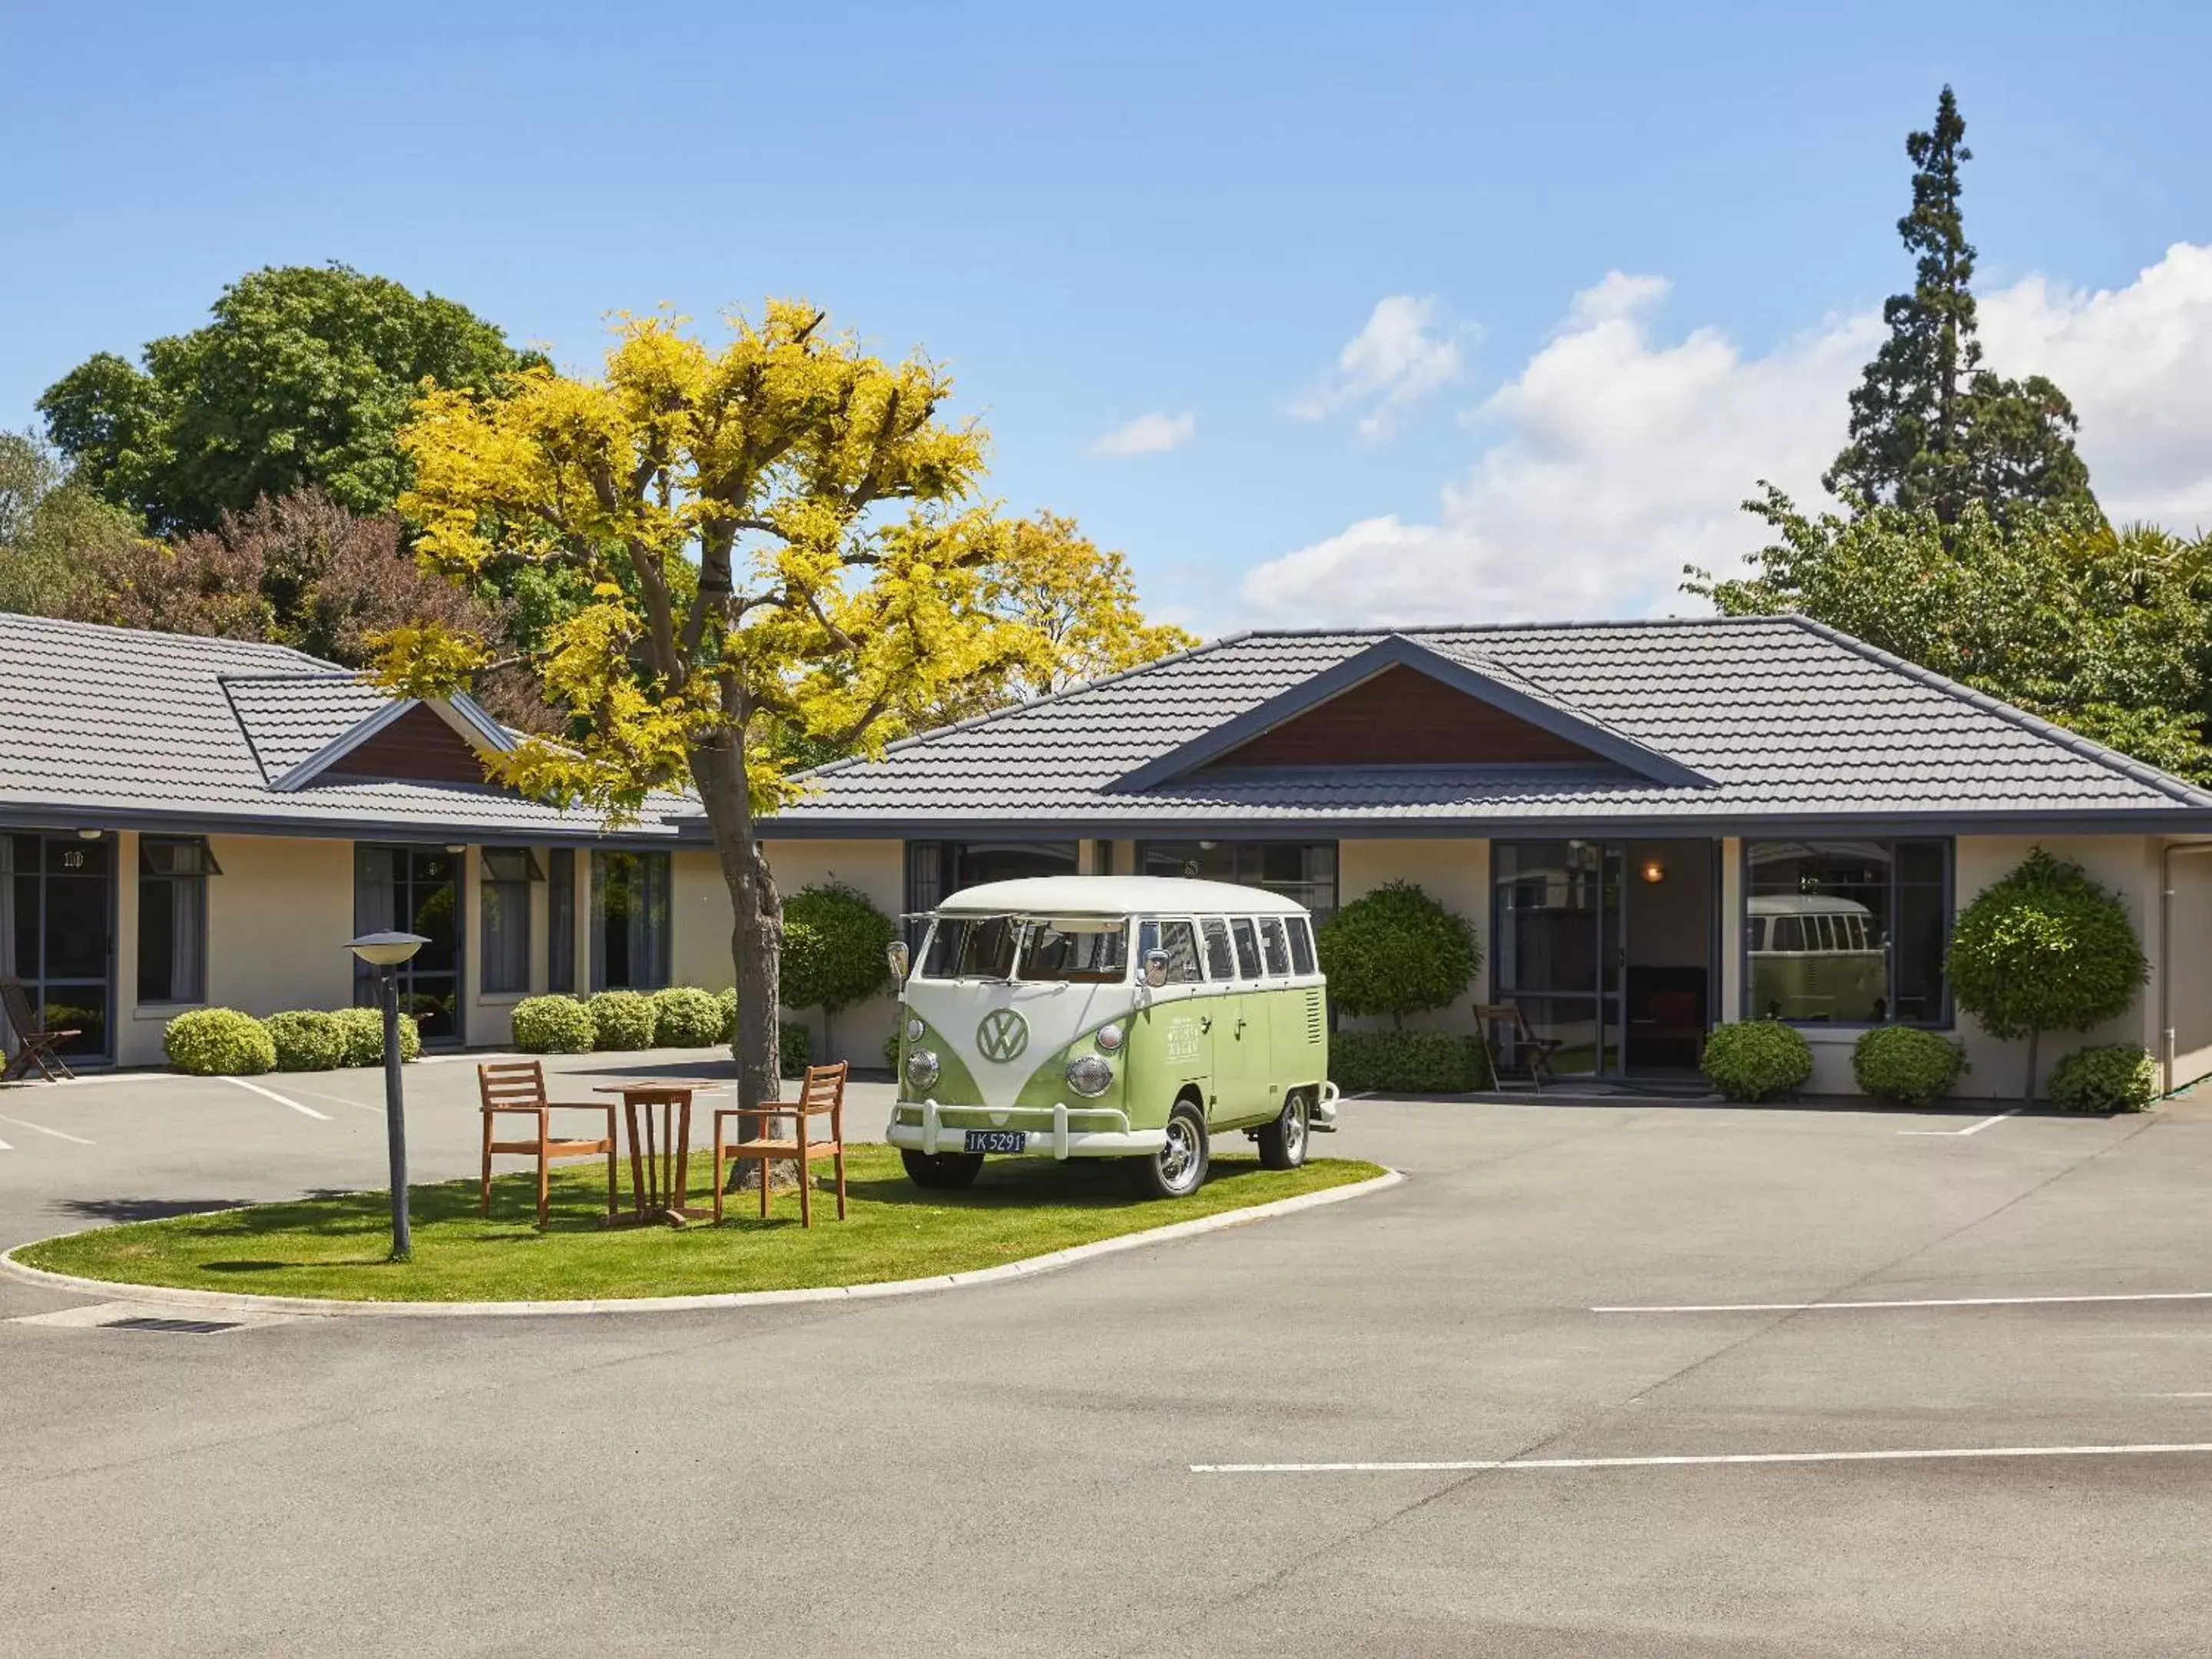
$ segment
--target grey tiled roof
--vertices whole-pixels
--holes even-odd
[[[319,782],[285,793],[271,784],[389,701],[338,667],[286,647],[261,643],[168,635],[0,613],[0,823],[70,822],[90,827],[156,821],[283,833],[598,836],[603,829],[596,814],[560,811],[494,787],[389,781]],[[624,836],[671,836],[684,801],[663,796]]]
[[[1395,825],[1569,824],[1584,821],[1718,823],[1764,818],[2069,820],[2212,824],[2212,795],[1803,619],[1773,617],[1395,631],[1584,720],[1635,740],[1711,780],[1710,786],[1656,782],[1620,767],[1213,770],[1116,791],[1115,781],[1387,638],[1389,631],[1252,634],[1224,640],[1114,678],[893,745],[880,759],[831,765],[813,775],[813,793],[779,817],[784,834],[940,826],[1057,825],[1107,835],[1123,826]]]

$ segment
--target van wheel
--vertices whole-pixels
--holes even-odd
[[[1310,1108],[1304,1092],[1295,1092],[1287,1097],[1279,1116],[1257,1131],[1256,1138],[1260,1160],[1264,1168],[1280,1170],[1297,1169],[1306,1162],[1310,1143]]]
[[[971,1186],[983,1166],[983,1154],[952,1153],[926,1154],[916,1151],[902,1149],[901,1157],[907,1176],[919,1187],[932,1189],[961,1189]]]
[[[1130,1175],[1139,1196],[1150,1199],[1169,1199],[1190,1195],[1204,1183],[1210,1167],[1210,1150],[1206,1126],[1200,1109],[1187,1099],[1178,1101],[1170,1112],[1166,1127],[1167,1144],[1158,1155],[1130,1160]]]

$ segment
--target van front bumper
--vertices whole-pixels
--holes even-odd
[[[963,1152],[966,1133],[971,1130],[1024,1133],[1030,1137],[1025,1156],[1049,1156],[1059,1161],[1075,1157],[1156,1156],[1166,1145],[1165,1129],[1132,1129],[1126,1114],[1116,1109],[1056,1103],[1049,1108],[987,1109],[980,1106],[943,1106],[932,1100],[896,1103],[884,1139],[895,1147],[930,1154]]]

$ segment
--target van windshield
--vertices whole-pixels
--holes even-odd
[[[1076,922],[1039,920],[1028,923],[1027,939],[1021,956],[1018,977],[1024,981],[1114,983],[1125,978],[1127,964],[1127,923],[1122,921]]]
[[[1017,919],[1006,916],[939,918],[934,926],[919,975],[925,979],[946,980],[964,978],[1006,979],[1011,977],[1020,925]]]

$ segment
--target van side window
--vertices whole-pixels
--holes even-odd
[[[1261,963],[1253,921],[1248,918],[1234,918],[1230,923],[1234,941],[1238,977],[1248,980],[1257,980],[1261,975]]]
[[[1310,975],[1316,970],[1316,963],[1309,922],[1304,916],[1294,916],[1288,919],[1289,941],[1294,970],[1297,975]]]
[[[1287,975],[1291,971],[1291,959],[1283,923],[1280,919],[1270,917],[1261,919],[1260,927],[1262,957],[1266,972],[1271,975]]]
[[[1801,951],[1805,948],[1802,939],[1801,919],[1793,915],[1772,918],[1772,949],[1777,951]]]
[[[1192,922],[1183,920],[1157,921],[1147,919],[1139,923],[1139,971],[1153,950],[1162,951],[1167,957],[1169,983],[1196,983],[1201,979],[1196,932]]]
[[[1227,924],[1222,919],[1208,917],[1201,921],[1205,948],[1206,971],[1208,979],[1226,981],[1235,977]]]

